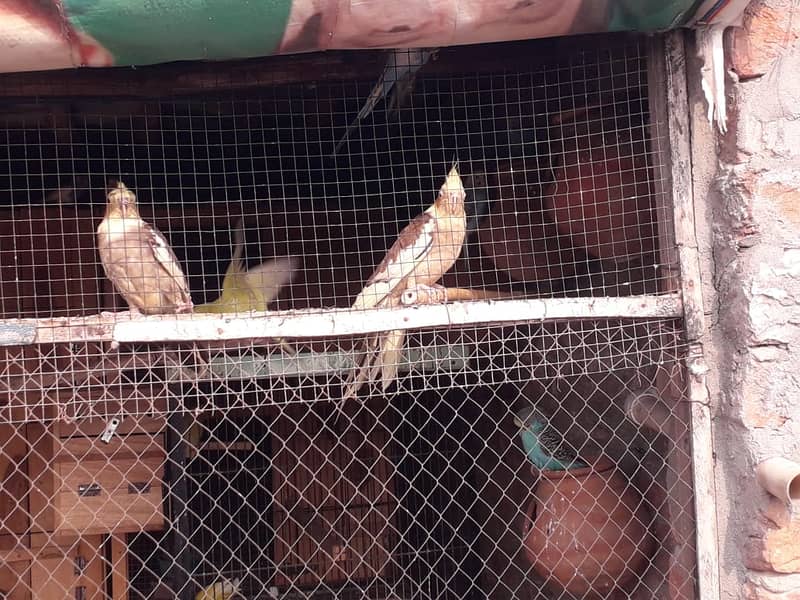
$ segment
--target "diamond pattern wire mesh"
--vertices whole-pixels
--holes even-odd
[[[467,234],[462,255],[440,282],[448,289],[500,291],[515,299],[652,296],[670,292],[671,249],[662,247],[669,224],[659,128],[649,117],[645,42],[627,37],[577,43],[566,54],[556,41],[495,46],[495,64],[469,72],[471,49],[445,49],[417,81],[410,102],[392,117],[381,102],[333,159],[331,151],[371,88],[368,81],[300,83],[239,94],[217,88],[198,98],[17,103],[5,107],[0,190],[2,317],[13,335],[34,324],[40,343],[6,346],[0,366],[0,555],[0,591],[13,598],[193,598],[209,585],[236,582],[239,598],[570,598],[597,594],[639,598],[692,598],[695,579],[689,414],[683,368],[687,352],[678,315],[593,318],[590,302],[578,303],[573,319],[532,321],[515,317],[506,300],[496,300],[491,324],[408,326],[396,380],[387,392],[372,384],[358,398],[342,404],[344,379],[363,352],[356,334],[264,340],[110,343],[105,326],[128,318],[98,259],[95,236],[110,180],[121,180],[138,195],[142,215],[162,231],[186,274],[195,306],[216,299],[233,252],[237,220],[243,218],[248,267],[273,257],[298,256],[299,267],[269,307],[300,322],[313,309],[347,308],[408,221],[431,203],[455,157],[466,189]],[[91,317],[105,311],[98,321],[65,330],[66,317]],[[163,322],[164,340],[176,331],[173,321]]]

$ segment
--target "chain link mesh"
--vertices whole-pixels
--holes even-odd
[[[624,314],[596,319],[591,298],[669,295],[676,268],[659,122],[649,115],[646,41],[625,37],[583,41],[568,49],[551,41],[496,46],[502,61],[469,73],[468,49],[444,49],[416,81],[411,101],[394,116],[381,102],[333,158],[330,153],[370,90],[371,81],[278,85],[239,95],[216,87],[199,98],[14,103],[4,107],[0,188],[2,353],[0,369],[0,590],[7,598],[397,598],[694,598],[695,568],[690,426],[684,365],[688,355],[679,314]],[[130,318],[99,263],[95,234],[110,179],[121,180],[138,195],[142,216],[162,231],[186,273],[195,306],[216,299],[236,245],[234,230],[242,219],[247,262],[295,256],[301,263],[270,304],[288,322],[337,307],[349,307],[406,223],[432,202],[454,157],[459,163],[467,195],[465,249],[441,282],[448,290],[491,290],[519,299],[576,300],[570,319],[519,319],[511,300],[495,300],[486,324],[407,326],[396,379],[387,391],[373,381],[357,399],[341,403],[346,379],[363,355],[359,333],[266,339],[169,342],[184,320],[163,321],[163,341],[112,343],[113,326]]]

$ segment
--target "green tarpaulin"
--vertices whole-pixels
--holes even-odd
[[[710,22],[738,3],[741,12],[742,0],[524,0],[385,0],[343,2],[339,0],[94,0],[8,0],[0,5],[0,72],[54,69],[81,66],[143,65],[180,60],[219,60],[334,49],[431,47],[525,39],[604,31],[658,31],[694,24],[699,18]]]

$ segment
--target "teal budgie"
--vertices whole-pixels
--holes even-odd
[[[514,420],[520,428],[520,438],[527,457],[539,470],[565,470],[586,467],[586,463],[580,460],[577,453],[565,439],[561,433],[549,425],[544,417],[534,409],[527,407],[518,412]]]

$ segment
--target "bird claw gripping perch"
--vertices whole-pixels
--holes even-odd
[[[447,288],[439,285],[423,285],[421,284],[404,291],[400,298],[401,302],[404,306],[409,306],[421,304],[442,304],[448,302],[448,297]]]

